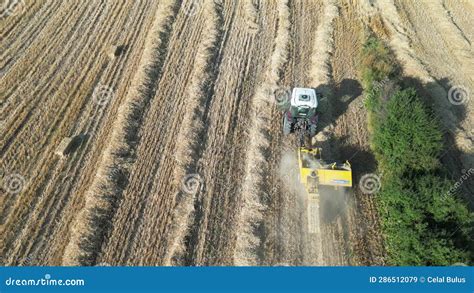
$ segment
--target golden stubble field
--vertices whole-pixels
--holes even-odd
[[[390,43],[407,76],[419,82],[434,105],[452,146],[445,155],[444,162],[456,177],[473,165],[473,99],[468,99],[473,87],[474,5],[469,1],[441,0],[430,1],[388,0],[248,0],[48,1],[24,0],[2,10],[0,22],[0,180],[0,265],[384,265],[384,253],[373,197],[357,185],[350,193],[323,193],[319,211],[320,234],[307,234],[305,199],[287,182],[293,180],[296,139],[282,137],[278,104],[272,93],[298,86],[319,88],[325,94],[328,104],[318,139],[324,145],[328,159],[351,161],[355,172],[354,183],[377,169],[369,147],[363,96],[357,73],[358,54],[368,28]],[[57,154],[61,143],[66,137],[75,137],[78,143],[68,155]]]

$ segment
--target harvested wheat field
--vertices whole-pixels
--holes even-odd
[[[437,114],[452,145],[443,158],[455,178],[473,166],[473,100],[452,101],[447,98],[452,89],[473,93],[474,85],[473,23],[474,4],[469,1],[441,0],[208,0],[86,1],[24,0],[0,18],[0,181],[0,264],[6,266],[33,265],[109,265],[168,266],[249,265],[282,266],[319,265],[384,265],[386,256],[373,194],[362,192],[359,183],[363,175],[376,172],[376,161],[370,149],[366,110],[358,72],[359,53],[367,31],[373,31],[390,45],[407,78],[416,80],[439,110]],[[316,88],[323,93],[325,110],[321,117],[319,132],[313,140],[323,147],[325,158],[334,161],[351,161],[354,187],[348,190],[321,189],[317,234],[308,234],[306,200],[297,184],[297,137],[283,135],[280,110],[274,92],[289,90],[294,87]],[[465,184],[466,194],[474,194],[472,185]]]

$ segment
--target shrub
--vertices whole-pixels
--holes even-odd
[[[382,224],[386,241],[386,246],[389,257],[389,263],[396,265],[451,265],[457,262],[468,262],[470,257],[468,250],[473,221],[473,217],[468,211],[465,205],[449,192],[452,182],[435,174],[417,174],[417,176],[404,178],[391,178],[383,182],[383,188],[379,195],[379,201],[382,213]]]
[[[398,70],[397,63],[390,50],[385,44],[375,37],[369,37],[362,48],[361,57],[361,69],[360,67],[361,78],[364,89],[368,89],[375,84],[383,81],[388,78],[392,78],[398,74]]]
[[[398,68],[390,51],[381,41],[370,36],[363,48],[360,72],[366,98],[365,103],[368,113],[369,130],[371,134],[371,145],[376,157],[382,177],[382,188],[377,197],[378,209],[380,214],[389,263],[393,265],[451,265],[458,262],[469,263],[473,257],[473,235],[474,214],[469,211],[466,204],[450,191],[455,184],[443,175],[439,160],[439,156],[444,147],[442,134],[428,107],[424,105],[414,88],[399,89],[397,85]]]
[[[378,113],[379,118],[377,123],[374,127],[372,145],[378,160],[384,170],[401,174],[409,170],[420,171],[428,171],[433,170],[439,166],[438,157],[443,147],[442,138],[442,134],[436,123],[420,100],[414,89],[410,88],[395,93],[389,100],[384,108],[382,113]]]

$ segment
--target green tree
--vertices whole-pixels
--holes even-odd
[[[400,175],[408,170],[423,171],[433,170],[439,166],[438,157],[443,147],[442,140],[442,134],[434,120],[420,100],[413,88],[409,88],[395,93],[383,108],[378,116],[380,120],[374,128],[372,145],[382,168]]]
[[[390,49],[380,40],[372,36],[367,39],[362,49],[360,61],[361,60],[360,70],[363,86],[366,90],[383,81],[388,78],[393,78],[399,71],[396,61]]]

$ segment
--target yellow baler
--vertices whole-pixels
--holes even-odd
[[[323,161],[321,157],[321,148],[310,148],[300,147],[298,153],[298,157],[300,173],[300,181],[305,187],[310,198],[315,197],[319,194],[318,189],[318,185],[323,185],[339,187],[352,187],[352,173],[350,164],[347,162],[343,164],[335,164],[337,163],[328,164]]]

